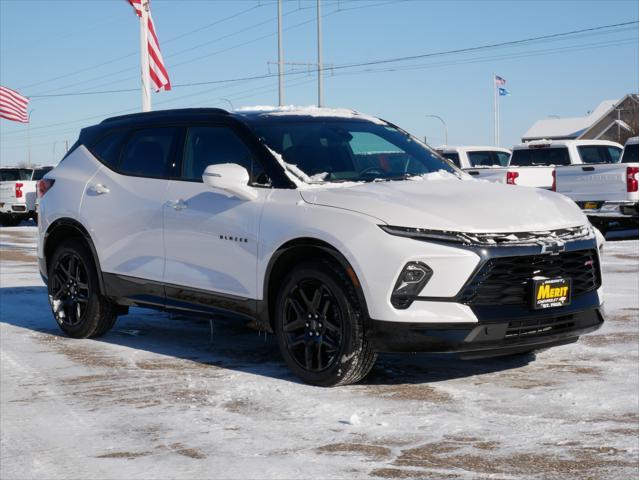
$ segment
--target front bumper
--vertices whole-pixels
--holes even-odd
[[[402,323],[371,320],[367,330],[367,338],[373,349],[379,352],[409,352],[454,353],[465,359],[481,358],[508,355],[575,342],[581,335],[597,330],[604,322],[603,312],[600,307],[585,310],[537,315],[470,324],[446,324]]]
[[[584,213],[589,217],[594,217],[612,219],[639,219],[639,202],[635,202],[627,201],[623,202],[605,201],[600,201],[598,202],[577,202],[577,203]]]

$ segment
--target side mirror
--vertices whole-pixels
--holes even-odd
[[[237,164],[228,163],[226,164],[209,165],[205,170],[202,176],[203,182],[213,189],[222,191],[226,193],[230,196],[234,196],[244,200],[254,200],[257,196],[257,191],[248,185],[249,179],[249,174],[245,168]]]

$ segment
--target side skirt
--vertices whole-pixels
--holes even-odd
[[[262,325],[259,314],[263,309],[263,301],[176,285],[105,272],[103,275],[106,295],[119,305],[147,307],[176,312],[233,318],[241,317],[256,322],[256,327],[263,330],[269,328]]]

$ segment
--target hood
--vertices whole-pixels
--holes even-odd
[[[464,181],[456,179],[428,180],[411,180],[367,183],[341,187],[329,185],[299,191],[306,203],[355,211],[376,218],[389,225],[436,230],[482,233],[504,233],[551,230],[584,225],[588,221],[577,205],[567,198],[556,193],[534,188],[506,185],[473,180]]]

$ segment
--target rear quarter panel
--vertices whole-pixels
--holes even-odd
[[[578,202],[583,201],[639,201],[639,192],[627,192],[627,180],[626,175],[627,167],[632,166],[639,167],[639,163],[629,164],[614,163],[614,164],[575,165],[556,168],[556,178],[557,192],[565,195]]]
[[[61,218],[70,218],[82,223],[79,213],[82,200],[87,184],[102,166],[89,152],[84,146],[80,146],[67,157],[55,168],[46,174],[45,178],[56,180],[54,184],[39,202],[39,218],[38,227],[39,231],[38,256],[43,258],[43,241],[44,235],[51,224]]]

